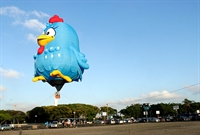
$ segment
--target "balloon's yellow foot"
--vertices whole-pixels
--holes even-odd
[[[46,81],[46,79],[42,76],[38,76],[36,77],[35,77],[31,80],[34,82],[41,81],[39,80]]]
[[[72,79],[68,76],[63,75],[59,70],[55,70],[49,74],[52,76],[55,76],[61,78],[62,78],[68,82],[72,82]]]

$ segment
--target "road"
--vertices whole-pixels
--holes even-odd
[[[0,132],[0,135],[200,135],[200,121],[189,121],[187,122],[170,122],[150,123],[141,123],[125,124],[119,125],[99,126],[86,127],[68,128],[48,129],[25,130],[21,130],[5,131]]]

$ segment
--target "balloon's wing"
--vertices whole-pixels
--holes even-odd
[[[80,68],[85,69],[89,69],[89,65],[85,62],[87,62],[87,59],[86,59],[84,54],[78,51],[74,46],[70,46],[70,48],[75,55],[78,63],[80,67]]]

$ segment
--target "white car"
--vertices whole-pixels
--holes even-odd
[[[57,128],[58,126],[58,121],[53,121],[50,125],[51,128]]]
[[[0,130],[3,130],[1,131],[6,130],[12,130],[12,128],[9,124],[5,124],[0,126]]]
[[[107,120],[107,124],[115,124],[115,120],[113,119],[109,119],[111,120]]]
[[[116,118],[115,123],[120,124],[124,123],[124,121],[119,119],[117,119]]]
[[[98,120],[94,123],[100,124],[104,124],[104,121],[102,120]]]
[[[125,118],[124,123],[130,123],[132,121],[130,119],[126,119]]]

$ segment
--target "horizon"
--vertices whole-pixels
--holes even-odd
[[[27,112],[32,110],[37,107],[44,107],[53,106],[57,107],[54,105],[46,105],[44,106],[36,106],[33,108],[29,110],[28,110],[25,112],[22,110],[16,110],[15,108],[12,110],[13,109],[3,110],[4,111],[23,111],[21,112],[27,113]],[[178,104],[176,105],[180,104],[184,104],[182,102],[186,99],[182,99],[184,100],[179,103],[170,102],[168,103],[164,103],[162,102],[153,104],[149,104],[149,106],[159,104],[163,104],[161,103],[166,104]],[[124,108],[122,108],[119,110],[115,108],[111,108],[113,107],[110,108],[115,109],[118,111],[118,114],[120,110],[125,109],[130,106],[133,105],[138,104],[142,105],[143,104],[147,104],[145,103],[137,103],[128,105]],[[67,105],[76,104],[80,104],[96,106],[92,104],[77,103],[71,103],[69,104],[58,104],[57,106]],[[106,105],[105,106],[101,106],[99,107],[97,106],[95,107],[98,107],[100,109],[102,107],[109,107],[111,106]],[[200,103],[200,102],[197,102],[193,100],[189,100],[192,101],[194,103]]]
[[[0,110],[15,108],[25,111],[38,106],[54,105],[54,93],[57,91],[47,83],[39,82],[33,83],[32,79],[34,75],[34,61],[33,57],[37,52],[38,46],[37,41],[37,37],[42,33],[49,18],[56,14],[60,16],[67,23],[72,26],[77,33],[79,38],[79,44],[81,52],[84,53],[90,68],[84,71],[82,82],[74,82],[65,84],[60,92],[61,97],[58,101],[58,104],[65,104],[77,103],[92,104],[96,106],[102,106],[107,104],[113,108],[123,108],[130,104],[139,103],[179,102],[186,98],[200,103],[200,41],[199,37],[200,33],[200,23],[199,19],[200,11],[200,4],[199,0],[187,1],[172,0],[168,1],[162,0],[139,1],[135,0],[131,1],[112,0],[104,1],[48,1],[50,2],[40,1],[26,1],[0,0],[0,7],[0,72]]]

